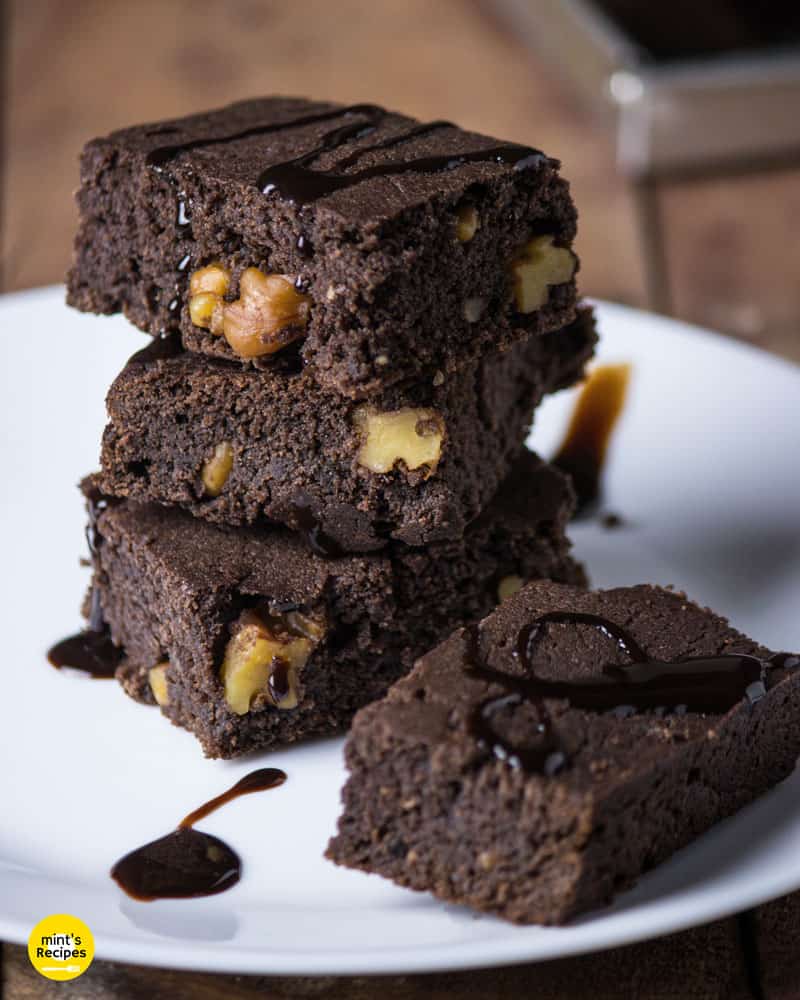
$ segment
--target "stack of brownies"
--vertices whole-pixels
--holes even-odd
[[[421,123],[371,105],[350,106],[277,98],[244,102],[212,113],[125,130],[88,144],[82,159],[81,219],[68,301],[84,311],[124,314],[156,339],[129,361],[110,389],[100,472],[86,481],[94,578],[87,614],[95,631],[108,630],[122,657],[116,673],[126,691],[197,735],[207,755],[220,757],[346,728],[358,708],[380,697],[425,652],[462,624],[479,619],[526,580],[583,581],[564,532],[574,503],[568,481],[523,447],[534,409],[545,395],[578,380],[596,341],[590,312],[576,308],[575,211],[557,163],[536,150],[466,132],[446,122]]]

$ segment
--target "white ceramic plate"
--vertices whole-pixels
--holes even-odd
[[[611,907],[560,929],[518,928],[395,887],[381,879],[335,868],[320,856],[336,821],[342,775],[341,740],[323,741],[234,763],[205,761],[192,737],[125,697],[117,685],[58,673],[45,663],[46,647],[80,625],[77,610],[87,578],[77,561],[83,552],[84,511],[74,483],[96,464],[105,390],[130,353],[145,340],[122,320],[82,316],[63,307],[61,289],[47,289],[0,299],[2,337],[0,470],[2,474],[2,723],[0,727],[0,938],[25,943],[32,925],[48,914],[68,911],[86,922],[95,934],[98,957],[197,969],[268,973],[368,973],[472,967],[555,957],[619,945],[711,920],[800,887],[800,773],[655,871]],[[675,584],[732,617],[736,625],[776,648],[800,648],[800,371],[784,362],[678,323],[617,306],[600,305],[601,359],[633,361],[633,389],[609,463],[607,507],[623,515],[629,527],[611,532],[591,523],[574,526],[575,548],[599,586],[650,581]],[[132,902],[108,878],[108,868],[120,855],[170,829],[185,813],[266,762],[286,769],[290,780],[278,790],[240,799],[202,822],[201,828],[228,841],[244,859],[243,880],[225,895],[192,901]],[[571,400],[564,394],[544,406],[532,441],[550,455],[566,422]]]

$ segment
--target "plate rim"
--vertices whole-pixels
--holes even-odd
[[[158,967],[213,972],[289,975],[371,975],[476,969],[552,960],[612,949],[661,937],[720,919],[800,889],[800,868],[795,880],[767,879],[723,905],[710,896],[706,907],[681,908],[676,901],[687,892],[685,888],[676,895],[675,915],[663,922],[655,936],[645,920],[640,923],[647,930],[614,937],[612,928],[595,940],[569,939],[546,955],[531,955],[536,951],[521,933],[509,939],[489,939],[487,944],[467,940],[456,944],[434,944],[424,951],[407,946],[352,951],[318,950],[313,954],[292,951],[286,956],[226,942],[191,942],[155,937],[149,940],[95,931],[96,958]],[[751,356],[756,364],[776,367],[800,375],[800,364],[760,347],[690,323],[625,304],[587,297],[585,301],[598,308],[600,323],[614,324],[616,315],[625,315],[629,323],[638,319],[649,326],[648,334],[702,338],[717,350],[730,354]],[[64,285],[50,285],[0,294],[0,310],[32,304],[39,308],[64,307]],[[0,939],[17,944],[26,945],[30,927],[0,912]],[[37,875],[34,881],[55,892],[68,892],[73,883]],[[0,861],[0,887],[7,883],[7,876],[21,871]],[[84,885],[83,889],[102,900],[106,895],[99,889]],[[663,896],[643,906],[643,911],[664,901]],[[536,926],[529,928],[534,933],[542,929]]]
[[[297,976],[337,976],[360,975],[369,976],[461,971],[552,961],[602,952],[647,942],[722,920],[800,889],[800,869],[789,885],[776,879],[768,880],[758,890],[738,896],[735,902],[690,910],[677,901],[685,892],[677,894],[674,907],[676,915],[662,925],[657,933],[636,930],[620,938],[608,933],[598,943],[578,940],[549,953],[536,955],[522,935],[550,929],[535,925],[514,929],[521,932],[514,940],[492,940],[486,945],[473,941],[456,944],[436,944],[424,953],[415,949],[413,964],[409,964],[410,949],[371,949],[362,953],[317,950],[313,957],[303,952],[291,953],[286,957],[274,952],[262,952],[250,947],[238,948],[227,942],[202,942],[202,948],[157,937],[150,941],[105,934],[94,929],[95,957],[101,960],[202,972]],[[17,931],[18,925],[0,915],[0,940],[23,946],[27,944],[29,931]],[[587,919],[603,913],[602,909],[586,915]],[[476,914],[477,919],[496,919],[484,914]],[[658,898],[642,910],[661,903]],[[265,967],[264,956],[269,958],[269,966]],[[102,892],[92,893],[102,898]]]

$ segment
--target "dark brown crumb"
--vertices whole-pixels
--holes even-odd
[[[534,155],[527,170],[495,161],[467,162],[446,171],[373,178],[305,206],[260,191],[255,183],[266,166],[315,148],[333,125],[328,121],[227,142],[211,142],[174,156],[155,169],[146,156],[166,144],[212,139],[334,108],[333,104],[272,96],[181,119],[131,128],[91,141],[83,151],[78,199],[80,225],[68,282],[68,302],[79,309],[101,313],[123,312],[137,326],[155,335],[180,330],[188,349],[229,358],[235,357],[224,339],[191,324],[187,306],[188,276],[196,269],[218,260],[233,273],[228,299],[237,298],[241,271],[250,266],[299,280],[313,304],[301,351],[323,385],[351,397],[363,397],[410,378],[455,371],[476,356],[561,327],[574,318],[575,280],[554,286],[545,305],[525,315],[515,309],[510,263],[533,236],[552,233],[560,246],[570,246],[576,233],[576,215],[567,184],[559,175],[557,161]],[[498,141],[450,126],[439,128],[400,145],[360,157],[358,166],[443,155],[449,158],[495,147]],[[359,150],[415,126],[414,120],[391,112],[370,135],[315,159],[314,168],[322,171]],[[455,238],[459,207],[464,203],[477,207],[481,226],[467,244]],[[476,320],[466,304],[482,303]]]
[[[312,554],[299,536],[279,527],[223,529],[173,508],[122,501],[109,506],[98,516],[95,584],[114,642],[125,648],[128,660],[117,673],[129,695],[152,702],[147,670],[166,659],[168,703],[162,710],[172,721],[194,732],[209,756],[229,757],[246,751],[345,729],[357,707],[383,695],[392,682],[409,670],[415,658],[459,624],[485,615],[497,601],[497,584],[505,575],[582,582],[583,572],[569,556],[564,529],[575,500],[566,478],[526,452],[492,503],[459,540],[435,543],[422,550],[394,542],[380,553],[327,559]],[[303,670],[300,704],[295,709],[277,709],[267,704],[238,716],[227,706],[219,673],[231,625],[245,608],[264,601],[277,608],[299,608],[324,617],[326,633]]]
[[[752,706],[745,697],[724,716],[687,711],[587,712],[560,700],[545,703],[568,763],[554,775],[513,766],[487,753],[475,737],[470,719],[487,697],[487,681],[467,676],[469,649],[463,629],[425,656],[382,700],[357,713],[345,751],[350,776],[343,792],[344,810],[327,855],[337,863],[384,875],[395,882],[522,923],[560,923],[611,900],[615,894],[717,822],[738,810],[791,773],[800,750],[800,669],[768,669],[766,694]],[[647,585],[594,592],[544,582],[527,585],[480,624],[481,659],[493,670],[520,675],[520,660],[514,656],[519,631],[545,613],[562,612],[599,615],[622,626],[652,658],[670,662],[682,657],[737,653],[769,658],[768,651],[680,593]],[[536,676],[571,680],[595,678],[604,665],[628,662],[617,645],[595,628],[553,624],[536,650]],[[528,703],[512,703],[492,719],[510,739],[535,742],[542,715]]]
[[[297,375],[240,368],[189,352],[144,364],[136,355],[114,382],[106,399],[110,420],[103,439],[101,486],[112,495],[183,506],[200,518],[234,526],[268,518],[299,529],[310,523],[341,551],[379,550],[392,538],[415,546],[458,537],[491,499],[523,445],[534,408],[545,392],[568,385],[579,377],[596,341],[592,312],[586,308],[569,328],[524,343],[440,379],[389,389],[369,403],[374,413],[416,408],[435,412],[445,426],[441,457],[432,475],[427,466],[411,472],[401,465],[388,473],[372,474],[358,462],[363,438],[357,419],[359,407],[319,387],[310,368]],[[231,448],[232,468],[218,497],[208,497],[200,472],[222,441]]]

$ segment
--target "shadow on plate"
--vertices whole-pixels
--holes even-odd
[[[122,913],[137,928],[160,936],[178,939],[201,941],[227,941],[235,938],[238,928],[238,919],[232,911],[198,905],[198,901],[165,900],[143,903],[124,897],[119,905]]]
[[[745,607],[755,601],[762,606],[768,604],[774,595],[786,592],[787,584],[797,577],[800,560],[800,515],[796,525],[744,522],[717,523],[683,536],[678,534],[665,540],[665,556],[684,576],[693,580],[693,589],[701,593],[707,589],[733,614],[736,607]]]

